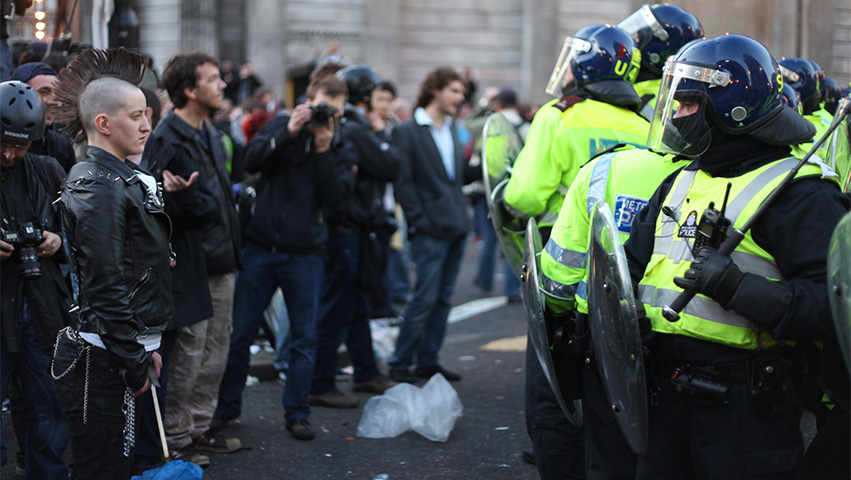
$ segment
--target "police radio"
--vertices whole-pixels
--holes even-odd
[[[717,249],[726,238],[726,232],[728,227],[731,223],[725,216],[726,207],[732,185],[728,182],[722,207],[720,212],[714,208],[714,202],[710,202],[708,208],[703,212],[695,233],[694,245],[692,252],[694,254],[702,247],[707,245]]]

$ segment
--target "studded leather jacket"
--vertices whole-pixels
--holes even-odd
[[[170,221],[163,209],[161,192],[155,192],[146,185],[140,174],[151,175],[131,162],[123,162],[104,150],[89,145],[86,161],[72,167],[61,194],[62,211],[69,243],[79,279],[79,300],[80,312],[72,322],[75,330],[99,334],[126,385],[135,390],[141,388],[146,381],[151,360],[136,338],[163,331],[172,319],[174,311],[170,265]]]

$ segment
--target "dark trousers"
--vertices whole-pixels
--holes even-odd
[[[807,450],[805,455],[802,478],[807,479],[832,480],[843,480],[851,478],[851,459],[848,458],[851,451],[851,423],[848,411],[837,406],[827,416]]]
[[[137,405],[138,409],[136,443],[134,451],[136,470],[145,470],[156,466],[163,460],[162,448],[153,401],[152,393],[148,392],[137,398]],[[164,415],[168,380],[168,370],[171,355],[177,336],[176,330],[164,331],[162,337],[162,345],[159,351],[162,359],[162,365],[158,382],[161,386],[157,388],[157,400],[159,404],[161,415]]]
[[[13,373],[17,375],[26,405],[24,409],[26,416],[26,435],[18,441],[24,443],[26,479],[64,479],[69,473],[62,457],[69,441],[69,428],[54,382],[49,373],[50,355],[39,348],[35,327],[32,320],[29,308],[25,305],[22,318],[19,324],[24,352],[9,352],[4,349],[0,351],[0,368],[2,379],[0,398],[6,398]],[[7,452],[4,435],[5,429],[0,426],[0,444],[2,452],[2,464],[7,463]]]
[[[389,363],[392,369],[405,370],[415,361],[417,368],[433,367],[438,364],[438,354],[443,342],[446,330],[448,316],[451,309],[451,298],[460,268],[467,236],[461,235],[451,238],[438,238],[420,234],[411,239],[412,256],[416,265],[416,283],[412,299],[406,306],[394,353]]]
[[[227,365],[219,392],[219,401],[216,414],[224,418],[232,418],[241,414],[242,394],[250,367],[250,348],[259,330],[263,317],[263,312],[271,300],[276,289],[281,288],[289,316],[291,341],[288,377],[282,400],[287,419],[308,418],[310,413],[307,396],[311,389],[316,351],[316,321],[323,277],[324,259],[317,255],[299,255],[272,251],[250,241],[244,246],[243,259],[243,270],[238,274],[235,289],[233,316],[233,327]]]
[[[328,254],[325,271],[325,277],[317,327],[317,345],[316,362],[311,393],[322,394],[334,388],[334,379],[337,368],[337,349],[345,337],[349,356],[354,368],[354,382],[366,382],[378,373],[369,325],[370,311],[366,294],[357,288],[355,284],[360,266],[360,234],[349,232],[332,232],[329,236],[327,247]]]
[[[119,375],[117,366],[113,365],[110,355],[105,349],[90,347],[88,355],[82,354],[74,369],[55,383],[63,403],[71,434],[71,442],[75,472],[79,480],[126,480],[131,476],[133,467],[133,453],[131,448],[129,457],[124,455],[125,428],[124,403],[125,385]],[[63,373],[79,354],[78,345],[63,335],[55,359],[56,374]],[[84,393],[88,367],[88,406],[84,409]]]
[[[642,480],[723,479],[798,479],[804,450],[800,425],[800,412],[790,407],[768,418],[750,397],[750,387],[746,384],[729,385],[728,402],[721,405],[707,406],[677,391],[671,383],[666,383],[661,390],[657,405],[649,407],[649,427],[648,446],[646,454],[638,458],[637,478]]]
[[[584,391],[583,406],[587,463],[587,480],[630,480],[635,478],[637,458],[630,448],[621,431],[611,407],[601,381],[599,373],[589,368],[583,368],[583,387]]]
[[[542,480],[563,479],[578,480],[585,479],[585,450],[584,429],[570,423],[564,415],[539,363],[530,340],[527,337],[526,360],[526,419],[527,431],[532,441],[536,465]]]

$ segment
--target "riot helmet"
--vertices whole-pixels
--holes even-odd
[[[830,77],[825,77],[824,86],[823,108],[832,115],[834,115],[841,97],[842,99],[841,89],[837,81]]]
[[[594,31],[604,26],[602,25],[592,25],[581,28],[573,37],[569,36],[565,38],[563,45],[551,74],[545,90],[549,95],[559,96],[566,85],[570,83],[572,77],[572,73],[568,76],[571,65],[579,53],[590,51],[591,47],[587,40]]]
[[[803,110],[804,114],[808,114],[818,109],[820,101],[820,88],[818,74],[810,61],[801,58],[787,57],[782,57],[779,62],[783,76],[784,82],[789,83],[801,96]]]
[[[704,34],[702,25],[694,15],[675,5],[661,4],[650,6],[645,4],[637,11],[618,24],[620,28],[632,35],[642,53],[642,67],[658,77],[662,76],[662,70],[667,58],[675,54],[684,46],[691,41],[702,38]]]
[[[784,105],[801,114],[802,110],[800,99],[800,96],[796,90],[792,86],[785,82],[782,87],[781,94],[781,100]]]
[[[348,102],[354,105],[361,103],[370,104],[371,91],[381,82],[381,77],[371,67],[364,65],[354,65],[343,68],[336,73],[337,76],[345,81],[348,89]]]
[[[769,50],[754,39],[740,35],[725,35],[714,38],[693,42],[669,60],[665,68],[647,143],[651,149],[692,156],[700,156],[710,146],[712,130],[716,128],[729,135],[748,135],[773,145],[787,145],[801,143],[812,138],[815,129],[811,123],[789,108],[785,108],[781,99],[782,79],[779,66]]]
[[[0,138],[24,142],[38,141],[43,138],[45,131],[46,109],[37,91],[27,84],[19,81],[7,81],[0,84]]]

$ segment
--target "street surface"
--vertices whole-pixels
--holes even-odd
[[[446,443],[432,442],[411,431],[391,439],[368,439],[355,436],[363,405],[372,395],[354,392],[362,401],[356,409],[313,408],[310,422],[318,432],[317,438],[308,442],[297,441],[286,431],[281,400],[283,388],[274,378],[270,355],[262,350],[252,360],[252,373],[266,379],[244,389],[244,414],[224,428],[222,434],[239,438],[246,449],[232,454],[207,453],[213,464],[205,470],[204,480],[279,480],[349,479],[370,480],[380,474],[389,474],[390,480],[531,480],[539,478],[536,469],[522,461],[521,452],[530,446],[524,419],[525,321],[521,303],[506,304],[505,297],[493,297],[502,293],[502,281],[496,281],[493,293],[486,293],[473,286],[479,244],[469,240],[453,300],[453,309],[440,361],[447,369],[463,374],[462,381],[452,383],[465,409]],[[17,448],[8,413],[3,415],[10,457]],[[814,433],[813,417],[805,411],[803,427],[808,442]],[[17,479],[11,462],[0,470],[0,479]],[[340,389],[351,393],[351,381],[337,382]]]

